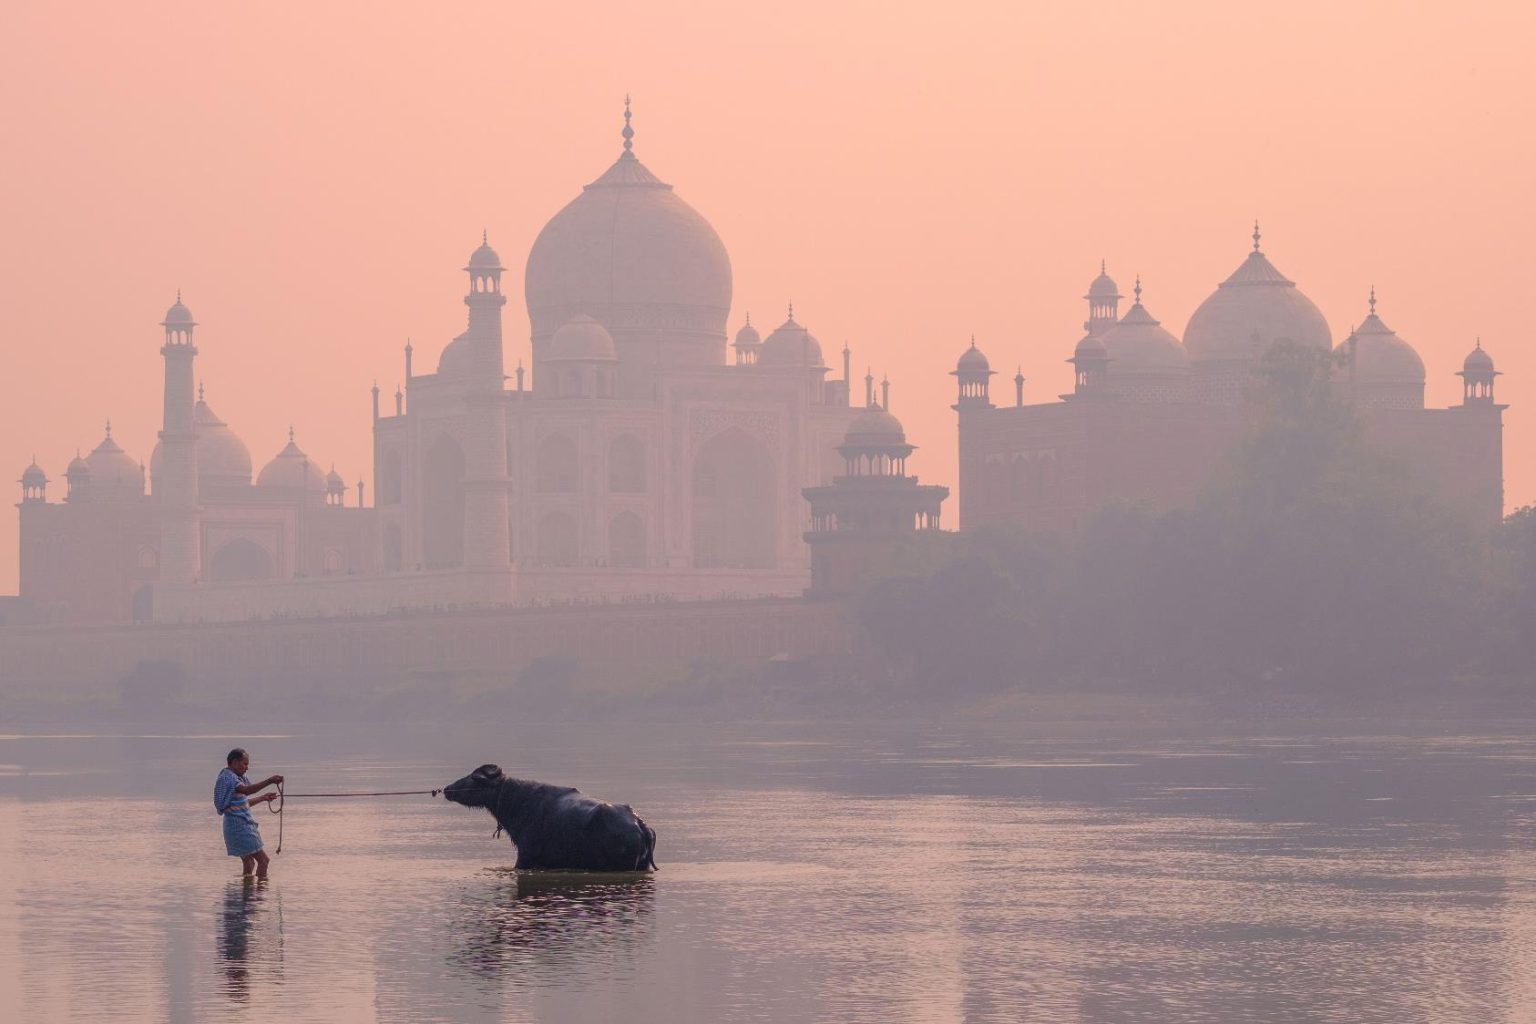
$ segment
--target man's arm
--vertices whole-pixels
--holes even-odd
[[[284,779],[282,775],[274,775],[261,782],[248,785],[244,784],[239,784],[235,787],[234,792],[241,795],[251,795],[259,792],[266,787],[284,782]]]

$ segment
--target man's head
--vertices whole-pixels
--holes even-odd
[[[484,764],[468,775],[449,784],[442,791],[445,799],[469,807],[491,808],[505,778],[499,766],[492,764]]]
[[[249,769],[249,755],[243,748],[234,748],[227,754],[227,766],[238,774],[243,774]]]

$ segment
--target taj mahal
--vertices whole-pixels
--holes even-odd
[[[636,157],[627,103],[619,157],[548,222],[532,244],[523,287],[532,330],[532,365],[507,372],[502,331],[505,267],[484,236],[465,264],[467,327],[442,348],[434,370],[425,373],[405,346],[405,385],[390,398],[373,389],[373,493],[350,487],[291,431],[286,446],[255,472],[250,448],[214,411],[197,377],[196,358],[205,336],[180,294],[163,318],[164,424],[146,469],[110,433],[66,468],[64,500],[49,500],[47,474],[34,461],[21,478],[21,596],[44,622],[186,622],[381,614],[411,608],[482,607],[557,601],[691,600],[799,596],[811,585],[806,489],[831,486],[843,471],[932,504],[933,491],[905,476],[906,439],[865,380],[862,402],[850,404],[849,351],[832,379],[820,341],[793,315],[764,335],[749,322],[727,336],[733,284],[729,254],[709,222]],[[923,504],[922,525],[938,528],[938,505]]]
[[[892,543],[915,531],[938,530],[947,487],[919,484],[906,468],[914,447],[868,374],[855,402],[846,345],[834,376],[820,342],[794,314],[764,336],[749,320],[730,336],[731,258],[710,223],[637,158],[627,101],[619,157],[544,225],[528,255],[523,291],[531,327],[531,366],[508,369],[503,346],[504,263],[484,235],[465,263],[467,328],[443,347],[432,372],[419,372],[411,344],[404,348],[404,385],[389,397],[372,388],[373,491],[350,486],[293,433],[257,473],[249,447],[214,411],[197,379],[199,325],[179,294],[163,318],[163,426],[146,466],[111,435],[66,467],[64,500],[50,500],[48,473],[34,461],[20,478],[20,598],[33,622],[71,624],[178,623],[372,616],[421,609],[496,608],[529,604],[835,596],[856,591]],[[1247,428],[1246,393],[1267,351],[1282,342],[1332,356],[1335,391],[1352,406],[1366,436],[1396,456],[1442,506],[1482,529],[1503,516],[1503,406],[1493,396],[1498,371],[1479,341],[1462,363],[1462,403],[1426,409],[1424,360],[1384,320],[1373,288],[1361,321],[1339,342],[1313,301],[1269,259],[1256,224],[1251,249],[1194,313],[1180,337],[1157,321],[1137,279],[1130,306],[1104,266],[1087,287],[1084,333],[1071,351],[1072,393],[1027,401],[1022,367],[1013,378],[1012,401],[994,401],[991,361],[974,341],[955,364],[962,529],[1003,525],[1068,534],[1117,501],[1172,508],[1190,503]]]

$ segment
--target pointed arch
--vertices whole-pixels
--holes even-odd
[[[428,449],[423,463],[422,482],[422,563],[428,569],[460,566],[463,562],[464,522],[464,497],[462,484],[465,474],[465,459],[461,448],[454,438],[445,434],[438,437]]]
[[[692,512],[694,567],[771,568],[776,565],[777,510],[775,469],[772,455],[763,443],[733,426],[710,439],[695,455],[692,477]]]
[[[208,563],[207,577],[210,582],[236,582],[267,580],[276,577],[275,562],[270,551],[249,538],[238,537],[225,543],[214,552]]]
[[[627,510],[613,517],[608,526],[608,562],[612,567],[627,568],[643,568],[647,563],[647,541],[644,521],[636,514]]]

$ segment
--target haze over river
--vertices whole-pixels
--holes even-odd
[[[134,1021],[949,1022],[1536,1022],[1536,742],[1529,735],[1195,737],[1148,729],[867,725],[467,725],[394,732],[295,725],[208,736],[10,734],[0,738],[0,1006],[10,1021]],[[234,742],[250,748],[253,780],[282,771],[292,792],[437,788],[484,762],[632,805],[659,831],[658,874],[636,879],[519,876],[490,816],[429,798],[288,801],[284,848],[265,887],[242,885],[211,805],[212,782]],[[270,853],[279,821],[257,808]]]

